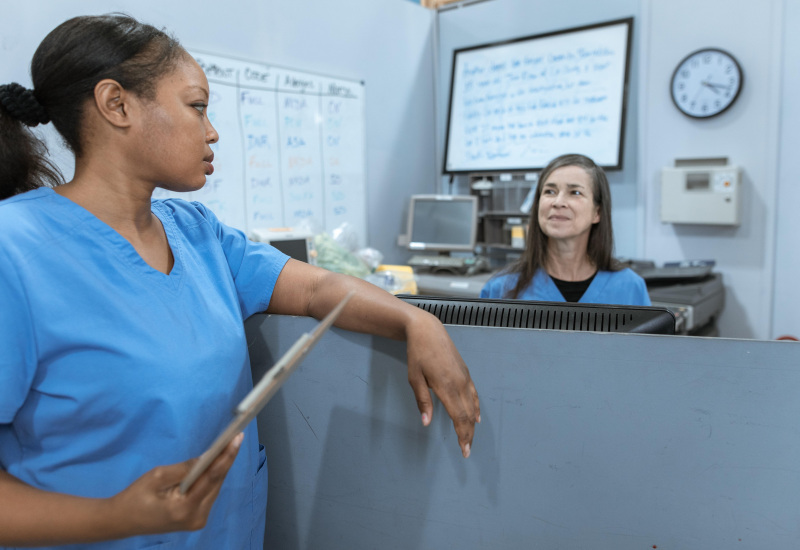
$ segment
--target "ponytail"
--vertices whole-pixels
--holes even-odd
[[[0,200],[46,185],[55,186],[64,181],[57,167],[47,159],[47,148],[44,142],[33,134],[29,128],[50,121],[44,108],[31,91],[16,83],[0,86]]]

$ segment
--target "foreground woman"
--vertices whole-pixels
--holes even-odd
[[[100,541],[97,548],[146,548],[241,549],[260,546],[263,539],[267,484],[264,452],[252,422],[184,496],[176,488],[193,461],[223,428],[233,408],[252,386],[243,320],[259,311],[323,318],[350,290],[356,290],[336,326],[408,341],[408,376],[425,426],[430,423],[433,409],[429,387],[438,395],[452,419],[464,457],[468,456],[479,411],[478,397],[465,364],[438,319],[367,283],[297,262],[223,224],[201,204],[175,200],[150,200],[156,187],[178,192],[199,190],[213,169],[212,145],[219,137],[206,116],[210,88],[201,68],[171,36],[123,15],[73,18],[52,31],[37,49],[32,64],[33,91],[14,83],[0,87],[0,199],[0,310],[0,541],[0,545],[49,546]],[[75,155],[75,177],[64,185],[46,158],[43,146],[25,127],[51,121]]]

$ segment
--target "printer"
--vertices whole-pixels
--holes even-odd
[[[713,271],[713,262],[689,262],[661,267],[657,267],[651,262],[638,262],[629,266],[645,280],[650,298],[653,306],[665,307],[673,312],[680,321],[679,333],[697,336],[718,336],[716,322],[724,306],[725,293],[721,274]]]

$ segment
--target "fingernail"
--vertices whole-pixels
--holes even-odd
[[[477,417],[477,422],[480,423],[481,423],[481,418],[480,413]]]
[[[240,433],[234,438],[233,443],[234,449],[238,449],[241,445],[244,437],[244,433]]]
[[[470,443],[466,444],[464,448],[463,453],[464,458],[469,458],[470,454]]]
[[[429,419],[427,413],[423,413],[421,417],[423,425],[426,426],[428,425],[429,421]]]

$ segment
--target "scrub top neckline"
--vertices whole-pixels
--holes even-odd
[[[595,296],[602,292],[608,279],[608,272],[601,270],[597,270],[591,279],[591,281],[580,298],[577,303],[599,303]],[[552,277],[545,270],[540,268],[535,275],[534,279],[540,276],[544,284],[548,286],[550,292],[555,291],[565,302],[566,300]]]
[[[41,188],[45,194],[51,194],[76,220],[94,230],[97,235],[101,235],[106,241],[117,253],[118,258],[153,281],[157,281],[174,290],[179,289],[183,274],[183,261],[179,235],[171,211],[159,202],[151,202],[151,211],[160,221],[164,229],[174,260],[173,266],[168,275],[147,264],[132,244],[113,228],[88,210],[70,199],[61,195],[51,188]]]

